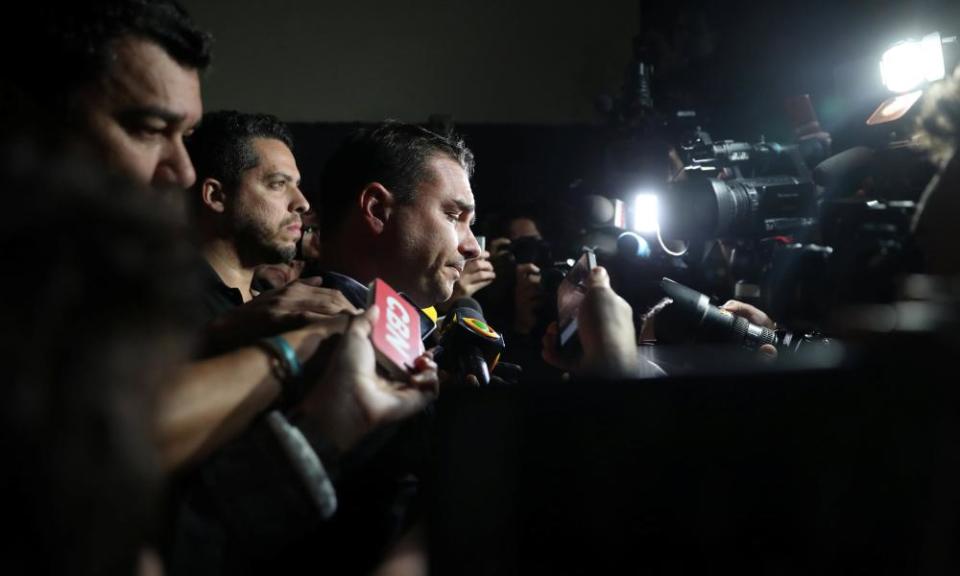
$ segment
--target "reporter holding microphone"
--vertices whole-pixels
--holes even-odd
[[[599,265],[591,270],[586,281],[586,289],[577,316],[579,326],[578,333],[583,353],[573,359],[560,351],[558,343],[559,326],[555,323],[549,326],[543,338],[543,358],[547,363],[578,375],[597,378],[626,379],[663,376],[667,373],[654,362],[644,357],[637,348],[637,335],[633,320],[633,310],[629,303],[612,289],[607,271]],[[723,305],[724,310],[736,316],[741,316],[756,324],[772,328],[774,323],[765,313],[750,305],[736,301],[730,301]],[[652,320],[658,308],[645,315],[644,332],[652,331]],[[776,357],[776,349],[768,344],[760,349],[764,358]]]

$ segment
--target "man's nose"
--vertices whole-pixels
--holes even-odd
[[[307,212],[310,208],[310,204],[298,186],[294,185],[290,185],[293,191],[293,196],[291,199],[291,206],[290,204],[291,211],[301,214]]]
[[[158,162],[152,182],[155,186],[174,186],[186,189],[193,185],[196,179],[196,173],[186,149],[182,141],[178,140],[168,144]]]
[[[459,252],[468,260],[476,258],[480,256],[481,250],[478,242],[472,230],[468,226],[466,233],[459,246]]]

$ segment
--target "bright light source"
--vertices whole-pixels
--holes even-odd
[[[658,229],[658,200],[656,195],[652,193],[640,193],[635,197],[633,205],[633,228],[636,232],[643,233],[655,233]]]
[[[884,85],[891,91],[901,93],[915,90],[925,82],[932,82],[942,79],[945,74],[944,62],[940,34],[935,32],[918,41],[911,40],[900,42],[891,47],[884,53],[880,63],[881,74]]]

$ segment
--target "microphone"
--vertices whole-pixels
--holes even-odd
[[[462,298],[455,301],[438,331],[439,337],[439,349],[434,356],[439,368],[458,375],[459,381],[465,381],[467,376],[474,376],[481,386],[490,384],[490,373],[496,365],[505,347],[503,337],[485,322],[480,304],[472,298]]]
[[[815,183],[825,189],[829,196],[837,197],[848,196],[855,192],[855,188],[870,172],[875,153],[873,149],[863,146],[858,146],[846,150],[824,160],[813,169],[813,179]]]
[[[697,340],[708,342],[728,342],[738,344],[751,349],[756,349],[765,344],[777,345],[777,336],[773,330],[753,324],[744,318],[732,314],[711,304],[707,296],[667,278],[663,278],[660,285],[669,298],[673,301],[664,311],[669,310],[673,313],[661,314],[657,324],[658,338],[661,332],[661,320],[668,319],[664,328],[680,329],[684,334],[696,334]]]
[[[583,197],[583,208],[585,212],[587,222],[593,226],[607,225],[613,222],[615,214],[615,210],[613,202],[609,199],[599,195],[593,194]]]
[[[664,277],[660,285],[668,297],[666,306],[657,305],[656,328],[657,339],[667,343],[732,343],[754,351],[765,344],[771,344],[781,352],[823,354],[836,354],[836,350],[828,352],[833,345],[831,340],[818,332],[796,333],[782,329],[773,330],[753,324],[744,318],[732,314],[710,303],[708,296]]]
[[[596,194],[591,194],[583,197],[580,208],[584,211],[585,221],[590,227],[610,227],[623,229],[627,228],[626,219],[626,208],[623,201],[618,199],[612,199]]]

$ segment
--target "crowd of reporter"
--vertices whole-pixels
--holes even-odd
[[[576,355],[558,349],[558,325],[541,320],[550,299],[543,268],[530,258],[518,259],[518,247],[542,240],[538,219],[528,214],[506,219],[483,248],[473,232],[472,154],[460,138],[392,121],[352,134],[325,166],[321,198],[303,196],[293,143],[282,123],[269,115],[202,111],[199,79],[210,60],[210,37],[173,1],[105,0],[61,8],[40,30],[53,54],[41,63],[20,62],[4,95],[7,123],[0,177],[8,198],[1,229],[5,260],[3,350],[6,370],[2,424],[9,462],[3,488],[14,503],[15,537],[5,540],[10,566],[22,573],[174,573],[257,573],[292,565],[319,553],[331,573],[423,573],[427,563],[417,477],[429,456],[432,402],[444,387],[465,384],[439,368],[428,349],[402,378],[379,371],[370,333],[382,310],[366,305],[366,284],[379,277],[441,317],[463,298],[481,299],[488,321],[506,335],[505,365],[520,365],[508,381],[574,377],[632,379],[667,374],[639,345],[638,332],[655,339],[654,328],[634,323],[641,314],[613,290],[605,267],[591,269],[577,316],[581,349]],[[941,171],[923,197],[914,230],[933,273],[957,274],[957,252],[940,240],[957,213],[959,71],[930,101],[923,126]],[[762,327],[775,322],[755,307],[733,300],[723,308]],[[765,346],[755,361],[767,362],[777,351]]]

